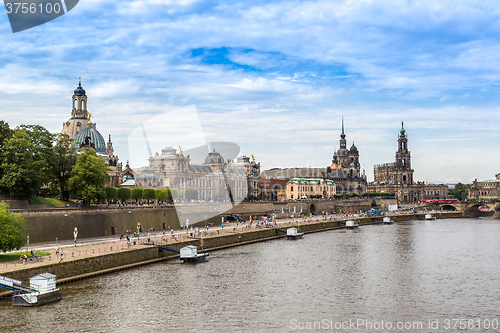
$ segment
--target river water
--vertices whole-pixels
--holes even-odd
[[[207,263],[191,265],[170,261],[63,285],[64,299],[58,302],[36,308],[13,307],[8,300],[0,301],[0,330],[6,332],[308,332],[316,331],[335,332],[500,332],[500,221],[489,218],[402,222],[392,225],[361,226],[358,230],[339,230],[305,235],[304,239],[295,241],[275,240],[212,252]]]

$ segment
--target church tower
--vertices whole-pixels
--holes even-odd
[[[338,164],[343,168],[347,169],[349,166],[349,151],[346,147],[346,136],[344,132],[344,117],[342,117],[342,131],[341,133],[339,143],[340,141],[340,147],[338,151],[337,152]]]
[[[87,110],[87,98],[86,91],[82,88],[80,79],[78,87],[74,90],[74,94],[72,97],[72,108],[71,117],[68,121],[63,124],[62,134],[67,134],[71,139],[75,139],[76,135],[82,130],[90,126],[95,129],[97,127],[90,120],[91,115]]]
[[[414,191],[410,190],[413,184],[413,173],[414,171],[411,167],[411,156],[407,145],[408,139],[404,128],[404,124],[402,121],[402,125],[398,139],[398,150],[396,151],[395,162],[395,177],[396,193],[397,197],[400,202],[413,202],[416,200]]]

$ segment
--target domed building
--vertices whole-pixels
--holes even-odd
[[[77,134],[74,139],[73,145],[78,149],[85,147],[89,147],[95,150],[99,153],[106,153],[106,145],[104,140],[102,136],[96,129],[91,126],[88,126]]]
[[[91,122],[91,115],[87,109],[87,97],[86,92],[82,86],[80,79],[78,87],[74,90],[74,94],[72,98],[72,107],[71,118],[63,124],[62,134],[66,134],[73,140],[73,145],[80,153],[86,148],[94,149],[98,155],[102,157],[108,166],[108,173],[110,177],[106,182],[105,186],[119,186],[122,181],[122,165],[119,161],[118,156],[114,156],[114,151],[110,135],[107,144],[103,137],[96,128],[96,123]]]
[[[334,153],[331,165],[326,169],[326,178],[334,180],[337,186],[337,194],[342,194],[354,192],[355,193],[361,193],[365,191],[367,183],[365,173],[361,174],[359,159],[359,152],[353,141],[353,143],[349,150],[347,146],[346,136],[344,130],[344,119],[342,116],[342,130],[340,136],[340,148]]]
[[[249,158],[245,156],[237,158],[236,163],[231,160],[226,161],[222,155],[214,149],[208,153],[205,159],[201,158],[202,164],[192,164],[190,156],[185,154],[180,146],[179,153],[174,147],[167,147],[161,150],[161,154],[156,154],[148,159],[149,165],[145,168],[135,170],[135,185],[142,188],[172,188],[182,192],[189,188],[194,188],[198,190],[198,199],[203,200],[224,200],[239,201],[250,195],[256,196],[258,192],[258,181],[260,173],[260,163],[250,162]]]

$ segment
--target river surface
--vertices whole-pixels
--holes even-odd
[[[61,301],[36,308],[13,307],[8,300],[0,300],[0,330],[4,332],[301,332],[323,331],[330,332],[500,332],[500,221],[487,218],[404,222],[391,225],[362,226],[357,230],[340,230],[308,234],[298,241],[275,240],[227,249],[210,253],[209,261],[198,265],[181,264],[177,261],[170,261],[62,285],[64,297]]]

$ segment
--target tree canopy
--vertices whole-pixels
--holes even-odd
[[[142,197],[147,200],[149,204],[149,200],[154,200],[155,198],[155,189],[143,189],[143,192]]]
[[[89,204],[93,200],[98,200],[106,198],[106,193],[104,185],[104,181],[109,177],[108,172],[108,167],[102,158],[98,156],[94,150],[86,148],[84,153],[77,157],[77,161],[72,170],[72,176],[69,180],[70,187],[73,197],[83,200],[85,204]]]
[[[185,190],[185,199],[188,200],[197,200],[198,198],[198,190],[195,188],[190,187]]]
[[[130,199],[131,197],[131,189],[127,187],[119,187],[117,193],[118,198],[123,202],[124,202]]]
[[[118,189],[115,187],[109,186],[105,188],[106,194],[106,199],[111,200],[116,200],[118,197]]]
[[[0,202],[0,250],[4,252],[9,251],[16,249],[20,249],[25,243],[25,239],[22,235],[26,225],[24,220],[19,213],[13,213],[8,210],[8,205],[4,202]]]
[[[449,194],[453,196],[459,200],[463,200],[467,199],[468,195],[468,190],[470,189],[471,185],[469,184],[463,184],[459,182],[459,183],[456,184],[454,188],[449,190]]]
[[[136,200],[136,202],[140,199],[144,198],[143,197],[143,190],[141,188],[135,187],[131,189],[131,198]]]
[[[57,141],[53,149],[53,155],[52,172],[54,179],[54,183],[59,189],[60,196],[61,200],[68,200],[70,192],[69,189],[69,181],[72,169],[76,163],[77,157],[76,149],[72,145],[73,140],[71,140],[69,136],[65,134],[61,134],[57,136]]]
[[[22,129],[16,129],[12,137],[5,142],[2,150],[1,163],[1,167],[4,171],[0,184],[5,189],[12,195],[18,197],[28,198],[38,192],[43,184],[50,178],[47,175],[48,167],[48,163],[44,154],[31,140],[28,132]]]

